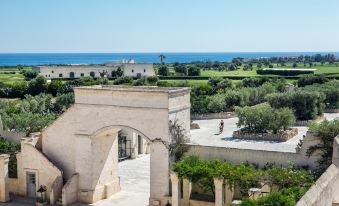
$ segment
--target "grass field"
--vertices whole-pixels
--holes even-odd
[[[0,68],[0,82],[4,83],[9,84],[20,81],[25,81],[24,77],[23,75],[18,72],[20,72],[19,69],[15,68]],[[9,72],[15,72],[15,74],[9,74]]]

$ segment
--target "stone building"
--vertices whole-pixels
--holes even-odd
[[[0,156],[0,201],[8,201],[8,193],[32,197],[37,196],[37,189],[42,186],[46,187],[46,198],[51,204],[60,203],[65,206],[75,202],[91,203],[107,198],[120,191],[120,183],[118,173],[118,161],[125,158],[134,158],[145,153],[150,153],[150,194],[149,201],[151,206],[166,204],[170,194],[170,160],[168,147],[171,142],[171,138],[169,133],[170,121],[177,121],[188,133],[190,126],[190,88],[129,87],[109,86],[94,86],[75,88],[75,104],[70,108],[41,133],[32,135],[21,140],[21,152],[17,153],[18,167],[18,178],[8,178],[8,155]]]
[[[146,76],[146,77],[155,75],[153,64],[125,63],[107,63],[104,65],[76,65],[54,66],[41,66],[33,67],[33,71],[37,72],[42,76],[48,79],[54,79],[63,78],[61,79],[88,77],[92,77],[94,78],[99,77],[103,77],[112,78],[116,77],[119,72],[123,74],[123,76],[135,77],[139,77]]]

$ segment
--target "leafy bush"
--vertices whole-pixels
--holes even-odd
[[[54,106],[54,110],[58,112],[60,112],[64,109],[65,109],[69,108],[73,103],[74,105],[74,93],[67,93],[65,94],[61,94],[57,96]]]
[[[7,140],[3,138],[0,138],[0,154],[8,154],[10,155],[8,169],[10,179],[11,178],[17,178],[17,166],[16,153],[20,151],[20,144],[14,143]]]
[[[175,72],[180,74],[186,76],[188,72],[187,67],[183,64],[179,64],[175,66],[174,67]]]
[[[296,202],[294,198],[290,196],[281,194],[282,193],[276,192],[272,192],[274,193],[271,193],[266,196],[261,197],[255,200],[247,199],[243,199],[240,205],[241,206],[295,206]]]
[[[307,152],[308,156],[312,156],[316,151],[320,151],[322,155],[322,157],[318,162],[319,166],[318,167],[318,174],[322,174],[331,164],[332,163],[333,145],[334,139],[338,134],[339,136],[339,120],[328,121],[326,120],[318,124],[314,123],[309,125],[309,127],[310,131],[314,133],[321,138],[321,143],[310,147]]]
[[[286,130],[291,127],[295,119],[293,113],[290,109],[285,108],[277,109],[272,108],[270,105],[264,103],[250,107],[246,106],[247,107],[236,107],[235,111],[239,119],[237,124],[238,128],[244,126],[244,130],[254,133],[264,133],[270,131],[276,133],[281,130]]]
[[[302,88],[301,89],[305,91],[314,92],[320,92],[324,94],[325,96],[325,102],[326,108],[330,108],[334,109],[339,108],[339,81],[332,81],[322,84],[315,84],[306,86]]]
[[[212,161],[202,160],[195,156],[188,156],[177,162],[173,166],[173,171],[181,178],[187,179],[193,183],[197,183],[207,191],[212,192],[214,188],[213,181],[214,176],[218,178],[223,177],[231,187],[239,187],[242,194],[244,196],[248,195],[248,189],[255,187],[259,187],[263,177],[268,180],[270,185],[275,184],[283,193],[278,194],[279,198],[272,192],[272,197],[266,198],[268,202],[273,199],[280,200],[278,199],[286,200],[287,194],[297,194],[292,196],[291,195],[291,200],[296,201],[293,197],[298,198],[301,196],[295,191],[300,188],[299,193],[302,191],[306,191],[314,182],[314,177],[311,172],[304,170],[300,170],[296,169],[292,166],[285,168],[274,166],[268,169],[256,169],[254,166],[246,164],[235,164],[227,162],[223,162],[218,160]]]
[[[199,67],[195,66],[190,66],[188,69],[188,75],[191,76],[200,76],[200,71],[201,73],[200,69],[201,70]]]
[[[47,89],[48,91],[48,93],[53,94],[51,95],[55,96],[59,93],[62,92],[63,85],[62,81],[58,80],[52,80],[49,84]]]
[[[114,82],[115,85],[126,84],[131,84],[133,83],[133,79],[130,77],[118,77]]]
[[[158,74],[161,76],[168,76],[169,74],[169,70],[167,66],[163,65],[159,67],[158,70]]]
[[[28,85],[27,92],[28,94],[33,95],[37,95],[41,93],[45,93],[47,90],[47,81],[44,77],[40,76],[38,76],[38,77],[30,81]]]
[[[318,84],[322,84],[329,81],[330,80],[323,75],[307,75],[302,77],[298,79],[298,85],[299,87],[303,87],[307,85],[311,85],[316,83]]]
[[[25,76],[26,79],[29,80],[36,78],[38,75],[38,73],[34,71],[30,70],[21,70],[20,73]]]
[[[323,93],[315,92],[299,91],[301,90],[293,92],[285,93],[279,93],[271,94],[266,97],[270,105],[275,108],[280,108],[287,107],[293,110],[295,115],[298,120],[309,120],[314,119],[318,115],[323,115],[324,105],[325,95],[321,94]]]

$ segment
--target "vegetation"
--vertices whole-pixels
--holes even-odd
[[[329,81],[330,80],[323,75],[305,75],[307,76],[300,77],[297,84],[298,84],[299,87],[303,87],[307,85],[311,85],[316,83],[318,84],[322,84]]]
[[[279,189],[278,195],[284,198],[277,198],[285,201],[287,197],[291,197],[294,204],[303,194],[294,195],[290,195],[293,193],[297,194],[296,189],[300,193],[304,193],[314,183],[314,176],[309,171],[296,169],[292,166],[285,168],[275,166],[271,166],[263,169],[256,169],[253,165],[245,164],[235,164],[227,162],[223,162],[218,160],[212,161],[202,160],[195,156],[188,156],[175,163],[172,170],[181,178],[187,179],[203,188],[205,192],[214,192],[214,188],[213,179],[214,177],[218,178],[223,177],[230,187],[230,189],[239,188],[243,196],[247,197],[249,188],[260,187],[260,183],[267,182],[271,185],[276,185]],[[269,198],[265,201],[268,201],[275,197],[275,193],[271,193]],[[257,200],[260,202],[266,199],[262,200]]]
[[[314,74],[314,72],[313,70],[295,69],[258,69],[257,72],[257,74],[261,75],[265,75],[269,74],[274,75],[289,76],[293,76],[303,74]]]
[[[9,141],[2,138],[0,138],[0,154],[8,154],[10,155],[8,169],[10,179],[11,178],[17,178],[17,166],[16,153],[20,151],[20,144],[17,144]]]
[[[319,92],[325,95],[325,99],[324,101],[326,108],[335,109],[339,108],[339,81],[331,81],[321,84],[314,84],[303,87],[302,90],[310,92]]]
[[[56,114],[52,110],[54,106],[51,102],[51,96],[49,95],[41,94],[36,96],[26,95],[24,100],[10,101],[0,101],[0,115],[3,122],[4,128],[10,130],[18,132],[24,132],[27,136],[31,133],[40,131],[56,119]]]
[[[310,125],[309,124],[310,131],[315,133],[316,135],[320,137],[321,141],[321,143],[310,147],[307,152],[308,156],[312,156],[316,151],[320,151],[322,156],[318,163],[319,165],[318,169],[318,173],[319,175],[323,173],[331,164],[332,162],[333,146],[334,138],[339,135],[339,120],[328,121],[326,120],[318,124],[314,123]]]
[[[169,146],[169,151],[170,155],[173,159],[173,161],[177,161],[181,159],[183,156],[188,150],[189,149],[187,144],[189,141],[188,137],[186,136],[186,132],[184,128],[180,125],[177,119],[172,122],[171,120],[169,123],[170,132],[171,138],[171,142]]]
[[[299,90],[294,92],[284,93],[278,93],[267,95],[266,99],[273,108],[282,108],[287,107],[293,110],[295,115],[298,120],[311,120],[316,118],[316,116],[323,114],[324,106],[325,95],[321,93],[317,92],[311,92]]]
[[[260,104],[250,107],[236,107],[235,111],[239,119],[238,124],[237,122],[238,127],[244,126],[243,130],[244,130],[250,133],[265,133],[271,131],[275,133],[282,130],[284,131],[290,128],[293,124],[295,120],[292,110],[287,108],[282,108],[276,109],[272,108],[269,104],[265,103]]]

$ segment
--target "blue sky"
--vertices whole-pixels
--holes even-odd
[[[0,0],[0,53],[13,52],[223,52],[318,51],[339,51],[339,0],[166,0],[24,0]]]

